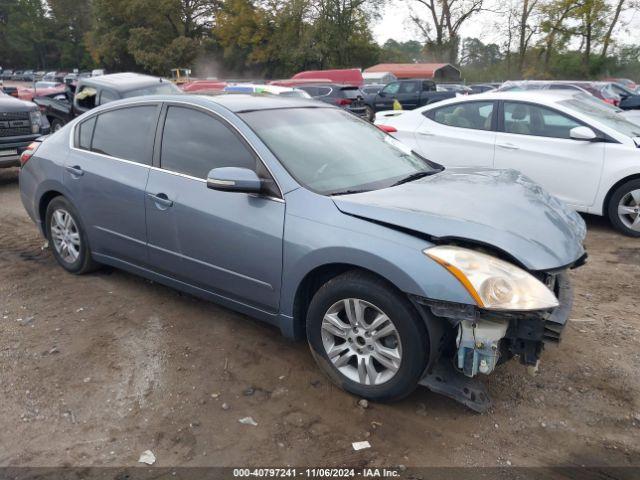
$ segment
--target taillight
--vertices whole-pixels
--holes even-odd
[[[606,103],[616,106],[616,101],[613,99],[609,98],[605,98],[602,100]]]
[[[40,142],[32,142],[22,153],[20,156],[20,162],[21,166],[24,166],[27,162],[34,154],[38,148],[40,144]]]
[[[393,133],[398,131],[395,127],[387,125],[376,125],[379,129],[387,133]]]
[[[347,106],[351,104],[352,104],[353,101],[350,99],[343,98],[337,100],[337,105],[342,106]]]

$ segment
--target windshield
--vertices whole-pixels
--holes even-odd
[[[559,101],[560,104],[578,111],[611,128],[624,135],[632,138],[640,136],[640,127],[629,121],[619,114],[619,110],[610,108],[607,104],[599,101],[586,101],[581,98],[574,97],[570,99]]]
[[[438,171],[426,161],[411,152],[409,148],[375,127],[340,109],[324,108],[296,108],[247,112],[240,115],[271,150],[293,177],[304,186],[318,193],[327,195],[351,193],[388,187],[410,176],[423,173],[428,174]]]
[[[166,81],[155,85],[151,85],[147,87],[129,91],[123,94],[124,98],[128,98],[132,97],[150,95],[158,95],[171,94],[184,93],[179,88],[172,83]]]

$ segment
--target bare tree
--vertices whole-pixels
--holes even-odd
[[[443,56],[440,60],[446,60],[451,63],[457,63],[460,40],[460,28],[475,14],[482,10],[484,0],[412,0],[425,8],[428,14],[426,19],[415,13],[411,13],[411,21],[417,26],[430,47],[435,47],[436,55]]]

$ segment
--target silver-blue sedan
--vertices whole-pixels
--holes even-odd
[[[517,355],[524,364],[536,365],[546,342],[557,342],[570,311],[571,293],[566,271],[585,261],[583,219],[516,171],[445,169],[416,154],[379,129],[338,108],[308,100],[264,96],[232,95],[212,97],[184,96],[141,97],[109,103],[78,118],[21,155],[20,187],[23,204],[46,238],[59,265],[73,274],[87,273],[103,264],[120,268],[275,324],[288,337],[307,339],[319,367],[339,386],[361,397],[382,401],[401,399],[420,383],[482,412],[491,403],[478,376],[492,373],[498,364]]]

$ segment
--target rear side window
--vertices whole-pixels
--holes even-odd
[[[108,90],[103,90],[100,95],[100,105],[106,104],[106,103],[117,100],[118,98],[116,94],[115,93]]]
[[[114,110],[103,113],[98,116],[94,132],[91,151],[148,165],[151,165],[151,155],[148,147],[150,138],[153,134],[156,124],[156,116],[157,106],[139,106]]]
[[[211,169],[222,167],[236,167],[256,169],[256,158],[235,133],[221,121],[203,112],[188,108],[171,106],[168,109],[164,126],[161,153],[161,166],[165,169],[199,178],[206,178]]]
[[[356,88],[342,88],[341,90],[343,94],[344,98],[351,99],[357,99],[357,98],[362,96],[362,94],[360,90]]]
[[[467,102],[465,103],[459,103],[439,108],[428,112],[429,118],[436,122],[444,125],[462,128],[467,128],[479,130],[491,130],[494,105],[493,102]]]
[[[420,82],[404,82],[400,84],[400,86],[399,93],[404,94],[410,94],[418,92],[420,89]]]
[[[79,125],[78,142],[77,147],[86,150],[90,150],[91,146],[91,141],[96,120],[95,116],[83,122]]]

